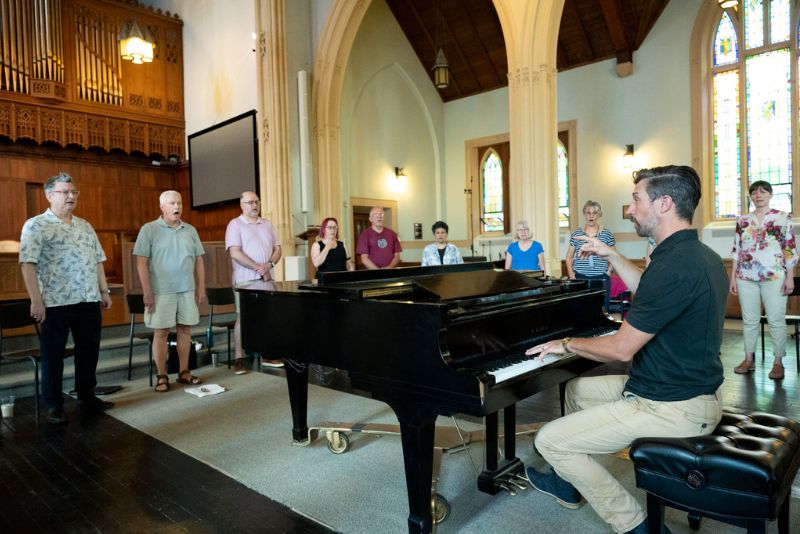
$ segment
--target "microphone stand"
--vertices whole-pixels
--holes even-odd
[[[469,224],[470,247],[471,255],[474,259],[475,255],[474,240],[473,214],[472,195],[472,190],[473,178],[474,177],[470,176],[470,187],[464,189],[464,193],[468,195],[469,203],[468,201],[469,211],[469,218],[470,226]]]

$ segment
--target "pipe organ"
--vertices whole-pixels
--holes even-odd
[[[66,146],[70,145],[151,156],[185,156],[183,91],[182,22],[176,15],[144,6],[136,0],[0,0],[0,136],[14,141],[25,140]],[[155,39],[155,57],[152,63],[137,65],[122,60],[118,38],[123,27],[132,19]]]

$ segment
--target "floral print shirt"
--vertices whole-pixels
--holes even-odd
[[[98,264],[107,260],[95,232],[88,222],[76,216],[72,216],[71,224],[64,223],[48,207],[47,211],[26,221],[23,227],[20,240],[19,263],[35,263],[39,287],[46,307],[62,306],[86,302],[97,302],[101,300],[98,282]]]
[[[735,276],[740,279],[759,282],[776,280],[782,277],[788,269],[794,267],[798,260],[791,215],[772,208],[759,223],[754,212],[740,216],[737,220],[732,257],[737,262]]]

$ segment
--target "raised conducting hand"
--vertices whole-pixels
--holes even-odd
[[[613,252],[613,249],[595,237],[581,236],[576,236],[576,239],[584,242],[579,251],[578,254],[581,259],[585,259],[592,255],[594,255],[605,258]]]

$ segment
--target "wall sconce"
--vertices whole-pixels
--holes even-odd
[[[718,0],[719,5],[722,9],[733,8],[737,7],[738,3],[738,0]]]
[[[150,36],[143,33],[135,21],[129,21],[119,36],[121,57],[123,59],[131,61],[135,64],[151,63],[154,57],[153,50],[155,48],[154,39]]]
[[[628,170],[633,168],[635,163],[634,146],[633,144],[626,144],[626,151],[623,157],[623,168]]]
[[[407,176],[404,168],[398,167],[396,165],[395,170],[395,175],[397,179],[405,178]]]

